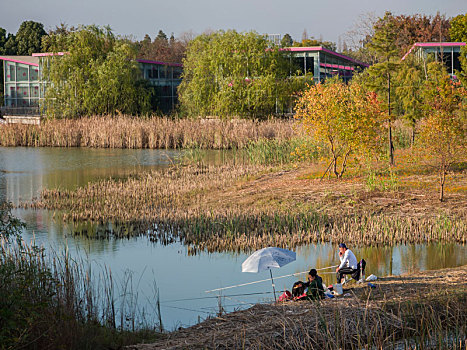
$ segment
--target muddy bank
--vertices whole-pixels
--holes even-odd
[[[163,349],[240,349],[244,348],[259,349],[334,349],[339,348],[348,349],[372,347],[385,349],[409,341],[416,346],[433,340],[435,348],[461,348],[466,345],[467,273],[467,265],[458,268],[419,272],[406,275],[381,278],[375,282],[376,288],[369,288],[367,284],[359,285],[352,283],[344,290],[344,296],[319,302],[289,302],[280,304],[256,305],[252,308],[209,319],[197,325],[170,333],[156,343],[136,345],[127,348],[136,350]]]

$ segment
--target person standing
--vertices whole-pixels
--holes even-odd
[[[342,279],[345,274],[350,274],[353,278],[355,275],[357,280],[358,278],[357,274],[359,275],[358,265],[357,260],[353,252],[349,249],[348,249],[344,243],[339,243],[339,256],[341,263],[336,270],[337,283],[341,283]]]

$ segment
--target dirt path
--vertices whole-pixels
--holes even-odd
[[[399,276],[391,276],[379,279],[375,282],[376,288],[369,288],[366,284],[360,285],[352,284],[344,290],[344,296],[315,303],[306,301],[277,304],[257,305],[249,309],[232,313],[207,320],[197,325],[170,333],[158,343],[133,346],[127,348],[136,350],[165,349],[218,349],[241,348],[273,348],[278,344],[284,344],[285,348],[300,348],[300,341],[306,341],[306,337],[318,335],[323,319],[329,332],[341,326],[349,339],[373,339],[378,333],[378,327],[384,327],[384,331],[393,334],[402,332],[406,320],[394,311],[412,305],[423,305],[422,309],[431,307],[435,310],[440,304],[439,300],[453,294],[461,301],[452,303],[465,311],[467,295],[467,265],[456,268],[421,272]],[[387,306],[392,305],[394,310]]]

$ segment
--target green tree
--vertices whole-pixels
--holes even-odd
[[[6,55],[17,55],[17,45],[16,38],[14,34],[9,33],[7,37],[6,43],[5,43],[4,47],[4,51]]]
[[[398,67],[398,50],[395,43],[397,36],[395,25],[391,19],[391,12],[386,12],[385,16],[377,21],[375,25],[375,33],[369,45],[369,49],[374,52],[378,59],[378,63],[371,66],[368,70],[369,78],[368,82],[370,88],[374,90],[386,105],[388,129],[388,143],[390,164],[394,165],[394,148],[392,134],[392,125],[394,118],[391,112],[393,104],[393,98],[394,92],[391,86],[391,80],[393,75],[395,75]]]
[[[158,34],[155,39],[156,40],[162,40],[167,42],[168,40],[168,38],[166,34],[161,30],[159,30]]]
[[[42,45],[41,43],[42,52],[51,52],[60,48],[63,48],[63,50],[66,50],[67,44],[67,39],[68,35],[69,35],[77,30],[75,26],[69,27],[64,23],[59,24],[61,25],[55,27],[55,29],[49,31],[47,35],[42,37]]]
[[[293,40],[289,33],[287,33],[282,37],[281,42],[281,47],[289,47],[293,45]]]
[[[191,116],[242,116],[259,117],[269,115],[280,109],[283,110],[292,97],[293,91],[288,90],[294,86],[287,78],[288,74],[288,61],[281,53],[278,48],[268,48],[269,44],[263,36],[253,32],[240,33],[230,30],[201,35],[194,39],[189,45],[184,63],[183,80],[179,88],[179,95],[182,106]]]
[[[7,41],[7,34],[5,29],[0,27],[0,54],[4,55],[6,53],[5,49],[5,45]]]
[[[17,55],[30,55],[35,52],[40,52],[41,50],[42,37],[47,35],[44,29],[43,24],[37,22],[31,21],[24,21],[20,26],[16,35]]]
[[[428,78],[425,84],[423,92],[424,98],[426,102],[426,112],[427,116],[422,120],[420,130],[420,135],[417,141],[418,151],[425,163],[435,168],[438,174],[439,188],[439,200],[444,201],[444,188],[447,174],[451,169],[452,165],[458,162],[463,162],[467,161],[467,107],[465,103],[467,96],[467,90],[459,84],[452,81],[447,73],[443,64],[438,62],[433,62],[428,65]]]
[[[452,19],[451,24],[450,34],[453,41],[458,42],[467,42],[467,14],[459,15]],[[461,66],[461,71],[457,71],[456,74],[464,86],[467,87],[467,46],[461,47],[459,58]]]
[[[452,41],[457,42],[467,42],[467,13],[465,14],[459,15],[455,17],[451,20],[450,35]]]
[[[396,91],[397,99],[400,103],[402,116],[412,129],[412,135],[411,140],[413,146],[415,139],[415,130],[417,122],[424,116],[424,100],[422,94],[425,78],[422,69],[414,57],[409,57],[400,65],[400,69],[395,78],[396,82]]]
[[[318,40],[312,37],[310,38],[304,39],[300,42],[294,42],[293,45],[295,47],[306,47],[321,46],[330,50],[335,51],[337,50],[337,46],[334,42]]]
[[[368,93],[360,83],[353,82],[349,85],[335,79],[330,79],[324,84],[318,84],[303,92],[296,106],[296,118],[299,119],[305,131],[319,142],[325,143],[328,147],[330,154],[330,161],[327,172],[331,168],[337,178],[341,178],[345,171],[350,157],[365,156],[374,152],[378,153],[383,135],[383,121],[380,103],[377,99],[375,93]]]
[[[62,56],[51,56],[44,69],[44,79],[48,82],[45,99],[47,114],[56,118],[73,117],[108,114],[113,115],[120,113],[129,114],[142,114],[150,111],[150,92],[142,79],[140,71],[135,60],[136,54],[135,47],[125,40],[121,40],[115,37],[110,28],[102,28],[95,26],[85,26],[65,36],[51,42],[53,52],[69,52]]]

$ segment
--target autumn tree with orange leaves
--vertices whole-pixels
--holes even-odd
[[[380,150],[385,133],[384,122],[384,114],[381,109],[381,104],[376,97],[376,93],[367,93],[359,83],[346,84],[336,79],[331,79],[325,83],[316,85],[303,92],[296,106],[296,118],[300,120],[305,131],[319,142],[323,142],[328,146],[330,158],[327,173],[331,168],[336,178],[341,178],[345,171],[350,158],[367,154]]]
[[[467,161],[467,104],[466,106],[467,94],[466,89],[458,83],[452,81],[441,63],[435,62],[428,65],[428,74],[429,78],[426,82],[424,89],[424,98],[426,105],[426,117],[422,120],[420,128],[420,136],[418,140],[418,151],[425,163],[435,168],[438,174],[439,188],[439,200],[444,201],[444,188],[447,174],[455,163]]]

